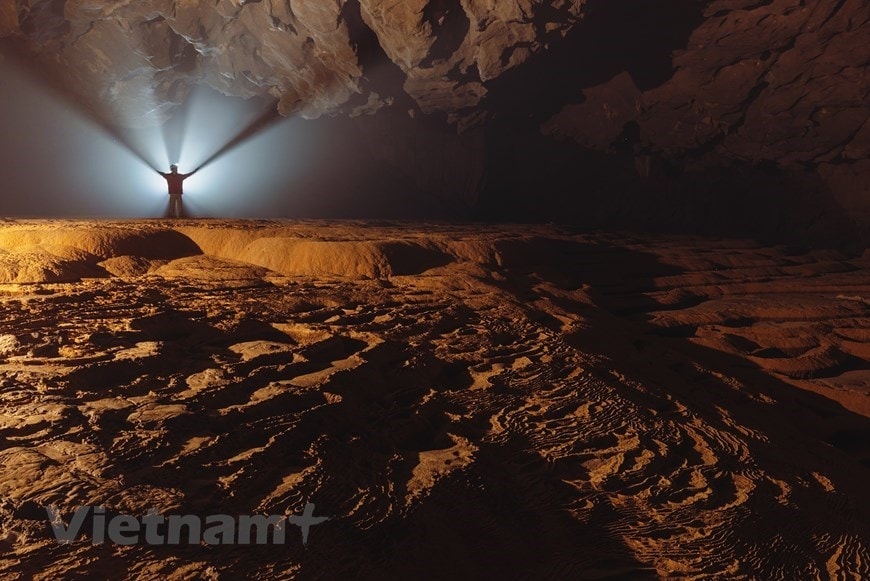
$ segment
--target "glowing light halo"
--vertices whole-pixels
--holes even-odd
[[[300,148],[294,129],[295,119],[274,125],[258,133],[237,147],[233,148],[189,178],[184,183],[184,204],[189,207],[188,201],[207,208],[209,216],[254,218],[275,216],[274,207],[277,200],[283,199],[293,179],[299,172],[301,161],[292,153]]]
[[[151,167],[152,173],[156,174],[155,170],[168,171],[169,162],[169,158],[167,154],[161,130],[159,126],[132,129],[126,129],[120,130],[124,136],[143,158],[147,160]]]
[[[0,64],[4,80],[0,89],[0,97],[7,111],[0,123],[0,131],[16,145],[6,149],[2,161],[7,191],[18,192],[18,197],[4,196],[5,203],[0,203],[0,214],[9,215],[53,217],[122,217],[154,215],[155,207],[162,204],[166,197],[165,181],[135,152],[104,125],[14,64],[7,61]],[[150,141],[149,151],[160,154],[163,141],[154,138],[156,133],[141,132],[141,138]]]
[[[70,177],[78,183],[80,191],[88,191],[87,205],[95,210],[87,213],[94,216],[130,216],[153,216],[157,207],[161,205],[167,197],[165,180],[143,161],[123,148],[119,148],[113,139],[98,131],[81,133],[87,136],[88,143],[79,154],[88,158],[104,160],[107,171],[101,172],[92,170],[93,166],[88,164],[87,169],[72,170]]]
[[[230,152],[218,162],[211,164],[185,180],[184,185],[184,205],[192,208],[199,206],[210,209],[211,213],[226,216],[240,213],[244,215],[246,207],[249,213],[257,198],[250,188],[250,183],[258,180],[250,180],[246,189],[244,180],[239,174],[250,173],[239,169],[239,152]],[[247,147],[255,148],[256,137]]]
[[[185,103],[163,129],[165,150],[168,162],[177,164],[181,174],[196,172],[184,181],[184,205],[186,213],[198,216],[211,215],[227,217],[234,216],[250,216],[255,213],[267,192],[274,192],[275,188],[264,188],[266,174],[280,174],[286,179],[284,172],[276,169],[269,161],[274,153],[264,142],[278,126],[273,123],[277,114],[271,107],[264,110],[263,103],[225,96],[207,87],[202,86],[192,91]],[[176,148],[179,152],[176,157],[169,153]],[[166,195],[165,179],[161,187]],[[179,144],[173,143],[174,138],[180,140]]]
[[[179,163],[179,172],[193,171],[207,161],[255,119],[260,111],[253,103],[236,98],[227,97],[203,85],[194,89],[189,96],[185,105],[187,109],[183,117],[183,126],[179,159],[174,161]]]
[[[27,200],[0,207],[4,214],[76,217],[110,217],[163,216],[168,202],[167,182],[156,170],[167,172],[171,162],[178,162],[181,173],[191,173],[203,159],[210,163],[185,181],[184,209],[194,216],[236,217],[273,217],[286,211],[289,199],[286,194],[303,169],[310,164],[318,143],[301,120],[268,118],[263,101],[228,98],[210,89],[191,92],[186,116],[178,116],[184,123],[182,152],[178,159],[170,159],[162,125],[131,129],[112,127],[66,100],[62,95],[39,83],[36,79],[0,62],[0,70],[5,74],[0,96],[12,115],[5,115],[0,127],[17,145],[3,164],[21,168],[19,181],[10,181],[10,190],[28,192]]]

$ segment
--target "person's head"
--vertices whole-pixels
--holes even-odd
[[[176,164],[172,164],[170,167],[171,174],[172,173],[178,173],[178,167]]]

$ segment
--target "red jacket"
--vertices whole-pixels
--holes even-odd
[[[183,195],[183,181],[192,174],[169,173],[157,172],[167,180],[168,185],[169,195]]]

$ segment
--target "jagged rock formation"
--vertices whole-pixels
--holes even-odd
[[[112,102],[120,120],[133,124],[152,114],[158,120],[165,106],[182,99],[193,83],[206,83],[226,93],[244,97],[266,94],[279,100],[280,112],[311,117],[333,112],[373,112],[391,101],[367,84],[372,47],[383,53],[406,74],[404,89],[424,112],[444,111],[456,113],[477,107],[487,92],[483,83],[526,61],[529,56],[542,49],[547,39],[562,36],[580,16],[580,3],[563,2],[559,9],[540,1],[495,4],[483,1],[420,0],[384,2],[347,0],[322,2],[221,0],[217,3],[160,1],[143,3],[110,3],[88,0],[48,0],[40,2],[6,1],[0,13],[0,34],[24,36],[30,49],[43,58],[56,60],[70,76],[67,80],[81,94]],[[377,43],[367,42],[375,34]]]
[[[673,75],[657,86],[644,86],[642,77],[624,72],[584,92],[586,101],[568,105],[546,123],[545,130],[557,135],[567,135],[590,148],[605,149],[618,138],[625,123],[639,123],[641,148],[685,160],[687,153],[702,159],[712,154],[743,160],[773,162],[784,167],[818,167],[823,176],[870,174],[870,106],[867,67],[870,62],[870,5],[859,0],[835,2],[724,0],[705,4],[699,26],[692,31],[684,48],[673,53]],[[866,179],[850,188],[837,188],[853,202],[870,193]]]
[[[870,11],[864,2],[813,3],[785,0],[775,2],[717,1],[705,7],[701,24],[691,34],[685,49],[676,51],[673,59],[674,75],[658,86],[646,87],[632,74],[621,74],[589,90],[585,103],[568,105],[547,125],[551,131],[568,135],[594,148],[605,148],[617,138],[625,122],[639,121],[643,138],[663,151],[683,151],[705,146],[718,147],[734,156],[750,159],[767,159],[787,164],[867,159],[870,148],[866,67],[870,58],[870,28],[866,25]]]
[[[576,142],[585,151],[634,154],[638,177],[649,177],[663,164],[691,171],[738,162],[767,163],[792,171],[809,172],[834,194],[834,203],[869,219],[870,147],[867,65],[870,60],[870,5],[860,0],[805,2],[801,0],[681,0],[664,6],[648,0],[511,0],[333,0],[315,3],[302,0],[221,0],[213,3],[168,1],[107,3],[97,0],[5,0],[0,3],[0,35],[14,40],[44,65],[49,62],[79,96],[112,108],[114,119],[128,125],[162,121],[196,84],[207,84],[231,96],[274,98],[282,115],[316,116],[377,114],[404,139],[416,119],[432,116],[460,133],[488,123],[510,125],[514,140],[526,130]],[[505,133],[444,145],[441,130],[423,152],[438,158],[434,165],[407,153],[381,152],[390,162],[406,169],[428,191],[452,190],[471,200],[482,188],[487,142],[498,141]],[[427,178],[457,156],[470,159],[461,179]],[[575,171],[577,160],[567,160],[558,171]]]

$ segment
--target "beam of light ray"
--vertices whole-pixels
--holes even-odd
[[[284,213],[286,205],[292,198],[293,185],[307,166],[311,164],[317,148],[323,148],[323,143],[311,135],[311,128],[299,119],[287,119],[286,122],[271,125],[224,152],[219,159],[210,163],[185,181],[185,205],[190,201],[190,207],[198,216],[243,217],[270,217]]]
[[[49,92],[53,93],[56,98],[63,101],[68,108],[75,109],[79,115],[88,119],[133,155],[152,168],[156,169],[155,159],[145,153],[141,147],[137,147],[129,137],[116,125],[109,121],[107,117],[88,107],[78,98],[72,96],[68,88],[61,81],[61,75],[55,73],[45,63],[41,63],[37,66],[28,58],[24,50],[16,43],[8,39],[0,39],[0,51],[9,60],[2,63],[5,69],[14,69],[14,74],[19,77],[28,76],[31,82],[36,82]]]
[[[237,134],[228,142],[209,157],[197,166],[197,170],[206,168],[217,160],[244,144],[274,124],[287,119],[280,115],[276,109],[271,109],[266,111],[246,127]]]
[[[265,103],[261,100],[245,100],[227,97],[205,87],[199,87],[190,94],[186,103],[164,127],[167,155],[172,163],[179,163],[182,173],[198,170],[212,163],[226,153],[267,128],[270,124],[285,119],[278,114],[276,104],[270,101]]]
[[[131,144],[133,149],[141,153],[137,156],[148,164],[150,168],[156,172],[159,168],[166,168],[171,163],[165,149],[162,128],[156,127],[150,127],[131,129],[125,129],[124,132],[126,141]]]
[[[166,165],[180,162],[185,132],[188,128],[188,120],[191,108],[190,104],[196,95],[190,95],[188,98],[188,104],[179,108],[173,117],[168,120],[163,126],[162,131],[166,154]]]
[[[189,109],[176,116],[175,145],[171,145],[172,131],[162,126],[134,130],[115,128],[73,99],[59,85],[52,86],[0,60],[4,81],[0,86],[0,100],[12,114],[0,119],[0,146],[13,153],[0,161],[0,171],[15,165],[17,170],[5,184],[28,194],[20,200],[0,199],[0,214],[23,216],[114,217],[147,216],[162,217],[168,201],[166,181],[156,171],[167,171],[170,163],[178,163],[182,174],[202,168],[185,182],[184,210],[191,217],[273,217],[294,214],[305,189],[312,190],[309,175],[320,165],[328,176],[338,175],[332,138],[302,119],[280,117],[273,102],[230,98],[212,90],[192,91],[187,102]],[[315,198],[328,206],[328,199],[318,194]]]
[[[214,103],[195,114],[196,106],[187,117],[181,159],[170,159],[162,127],[127,130],[125,140],[118,140],[118,131],[101,122],[67,97],[7,61],[0,62],[4,82],[0,86],[0,100],[11,114],[0,117],[0,142],[6,155],[0,159],[0,171],[4,176],[4,194],[0,201],[0,215],[18,216],[111,217],[151,216],[162,217],[168,200],[166,181],[156,171],[166,171],[170,162],[180,162],[182,173],[194,170],[193,163],[209,161],[208,166],[185,182],[184,208],[188,215],[236,217],[284,215],[286,192],[304,166],[312,164],[311,133],[308,127],[289,118],[285,124],[268,122],[278,114],[263,114],[263,103],[249,103],[213,95]],[[238,109],[228,116],[226,107]]]
[[[115,136],[90,116],[83,116],[82,111],[6,61],[1,61],[0,70],[4,80],[0,87],[0,100],[9,114],[0,116],[0,133],[2,137],[4,154],[0,160],[0,172],[3,176],[3,195],[0,199],[0,214],[11,216],[119,217],[155,215],[155,207],[162,205],[166,195],[165,182],[142,156],[120,143]],[[156,152],[161,150],[163,141],[158,138],[153,145]]]
[[[246,100],[228,97],[206,87],[200,87],[191,92],[186,102],[162,128],[168,162],[178,164],[180,173],[194,173],[184,181],[185,194],[183,204],[186,217],[223,216],[250,216],[263,208],[263,195],[270,191],[275,195],[275,188],[264,188],[265,184],[280,175],[279,181],[287,181],[291,177],[286,174],[287,164],[277,165],[271,162],[276,152],[287,147],[289,142],[279,143],[272,142],[271,151],[256,143],[272,128],[279,126],[279,122],[289,120],[279,115],[275,102],[258,99]]]

